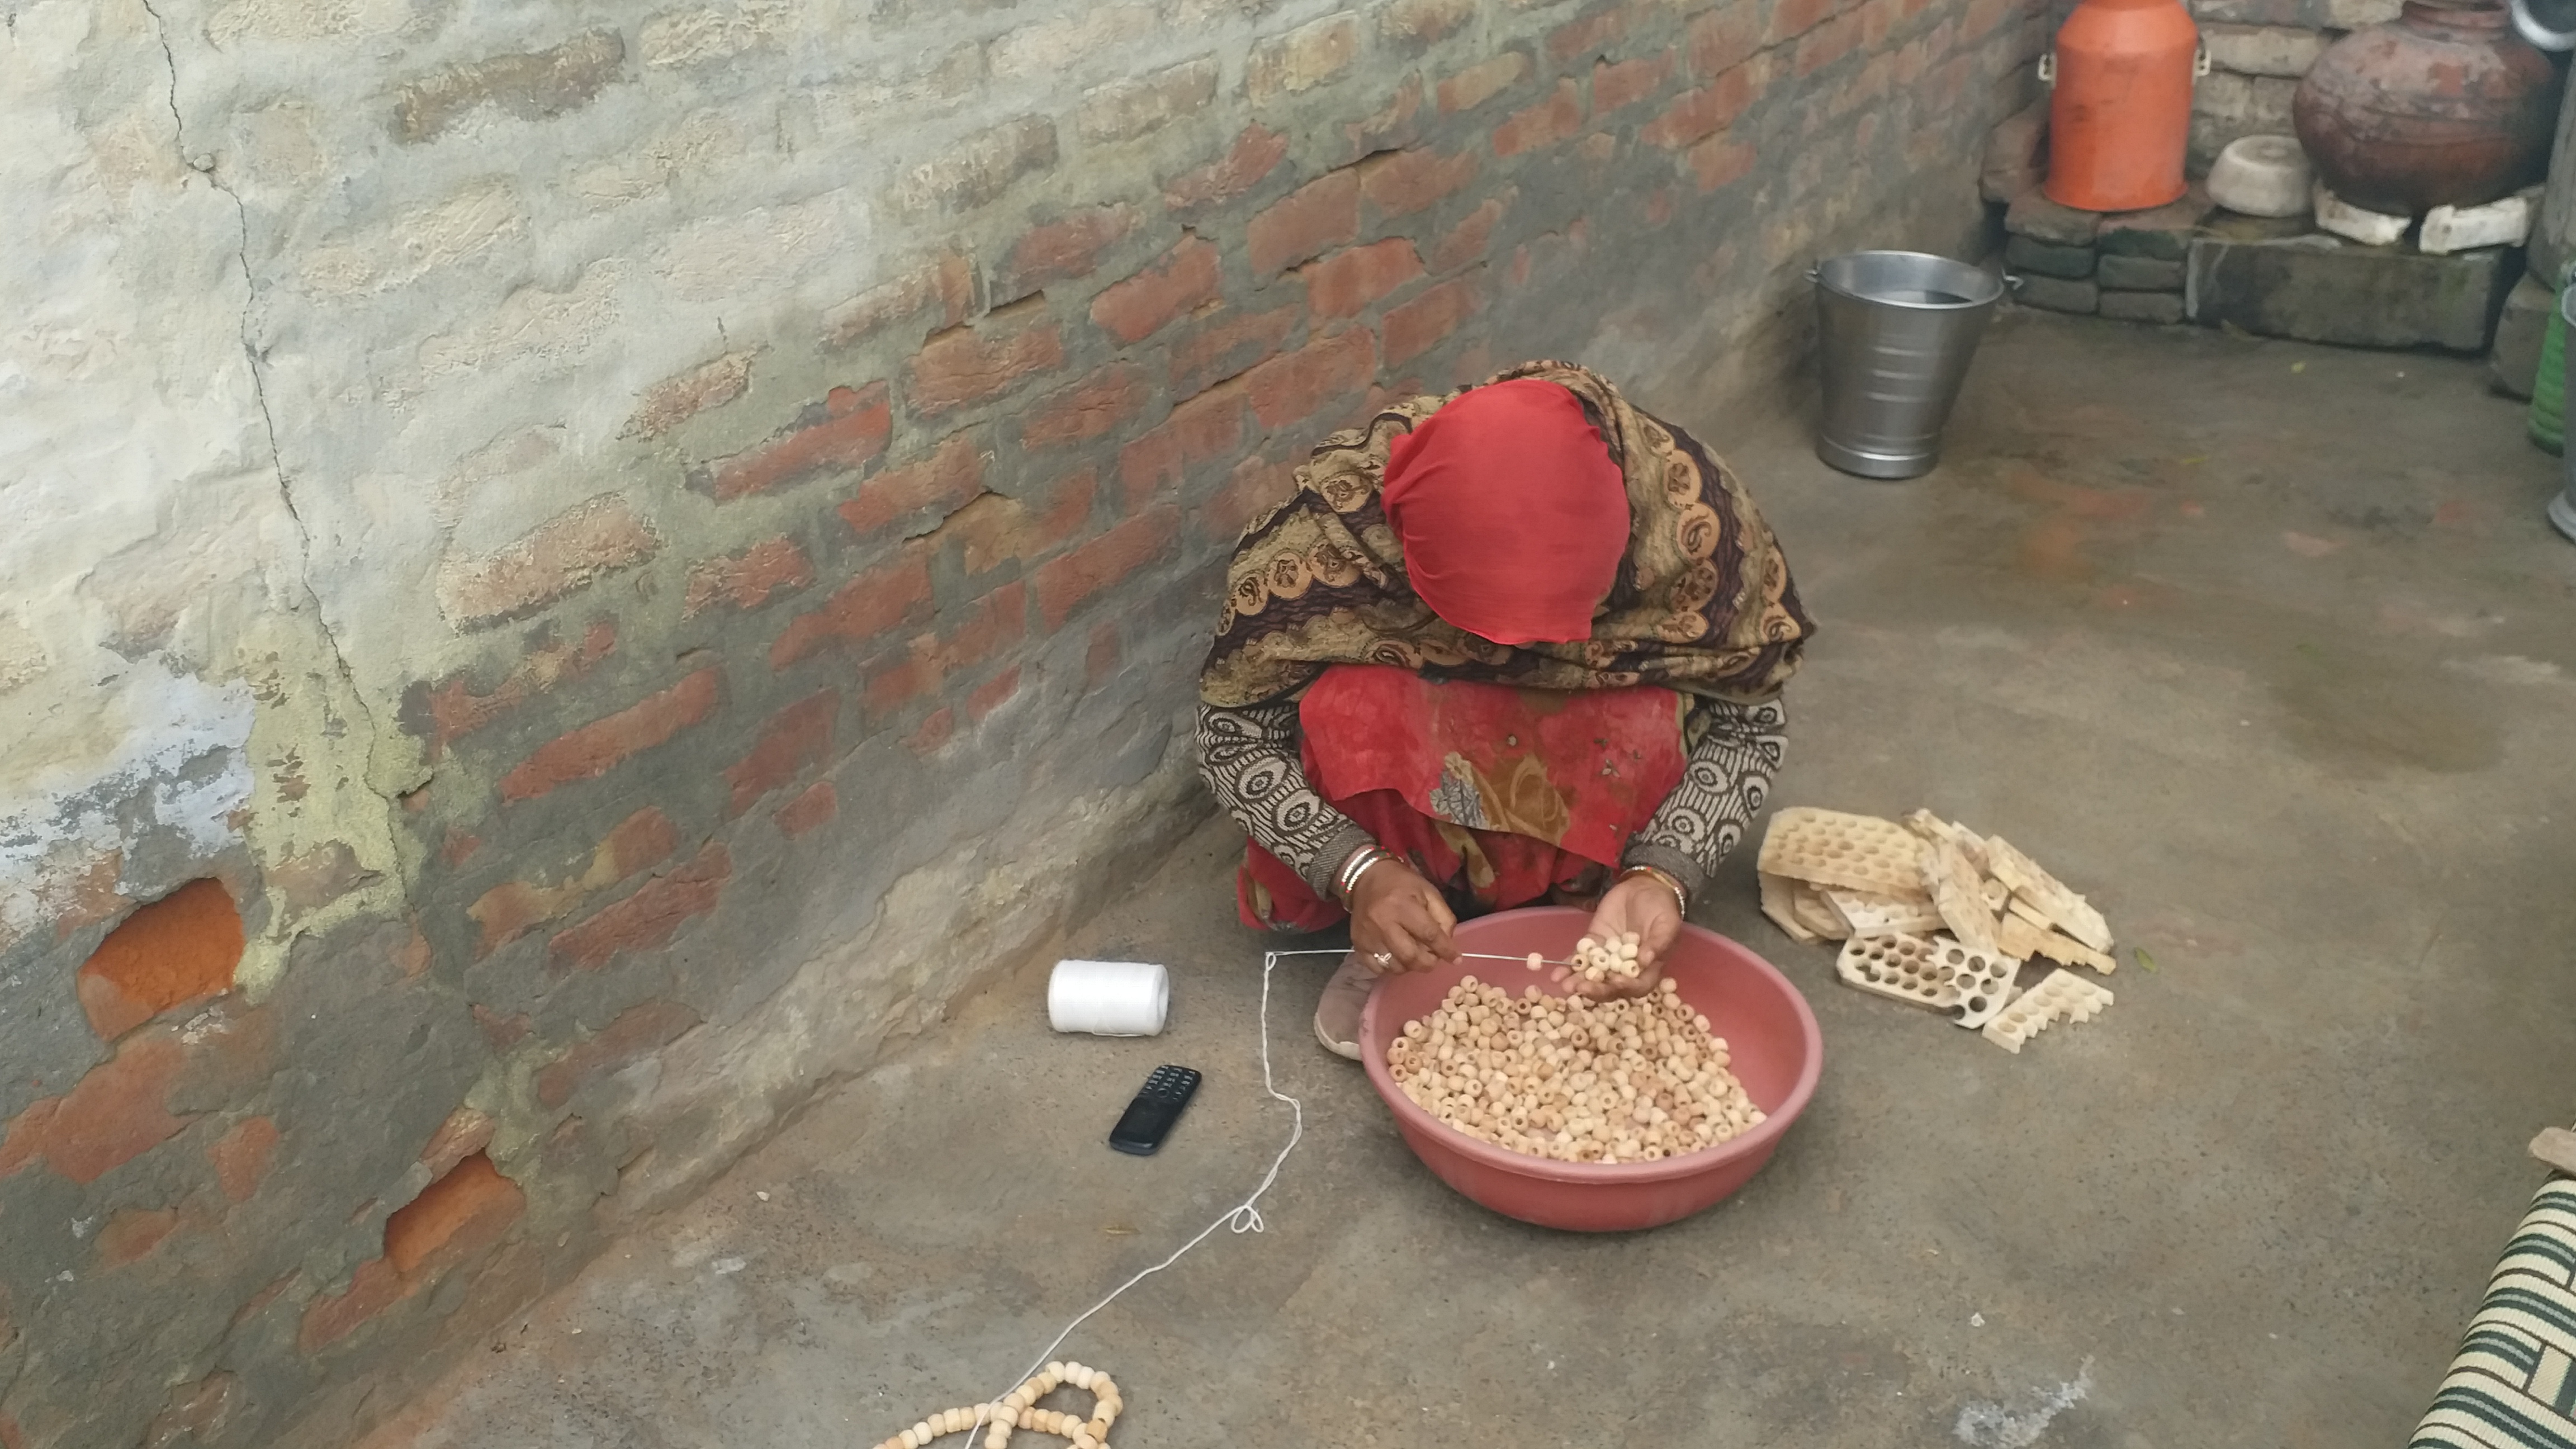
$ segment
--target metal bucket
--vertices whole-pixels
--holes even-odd
[[[1937,463],[1940,435],[1995,304],[2003,293],[2002,282],[1978,268],[1936,256],[1902,251],[1869,251],[1824,260],[1812,273],[1819,305],[1823,416],[1817,448],[1820,459],[1840,470],[1867,478],[1904,479],[1927,472]]]
[[[2563,449],[2561,469],[2564,487],[2548,504],[2547,515],[2552,524],[2570,540],[2576,540],[2576,445]],[[2558,316],[2571,337],[2576,337],[2576,282],[2562,288],[2558,306]],[[2576,366],[2561,365],[2561,396],[2567,407],[2564,417],[2576,418]]]

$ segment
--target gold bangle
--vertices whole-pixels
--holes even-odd
[[[1617,874],[1616,881],[1621,882],[1640,876],[1653,879],[1667,888],[1674,895],[1678,912],[1686,917],[1688,902],[1687,892],[1679,880],[1666,870],[1647,864],[1632,864],[1621,869]]]

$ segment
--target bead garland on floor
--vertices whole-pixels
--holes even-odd
[[[1123,1405],[1118,1388],[1107,1373],[1077,1363],[1051,1362],[1002,1399],[992,1404],[951,1409],[927,1418],[877,1445],[875,1449],[920,1449],[947,1435],[985,1430],[985,1449],[1005,1449],[1015,1428],[1067,1438],[1074,1449],[1107,1449],[1106,1438]],[[1037,1401],[1067,1383],[1096,1396],[1091,1418],[1037,1408]]]
[[[1609,1163],[1658,1160],[1708,1148],[1750,1129],[1766,1119],[1731,1072],[1728,1046],[1683,999],[1669,978],[1645,996],[1596,1002],[1579,996],[1550,997],[1531,985],[1520,998],[1470,975],[1462,977],[1428,1018],[1409,1022],[1388,1048],[1389,1073],[1412,1102],[1459,1131],[1514,1152],[1562,1161]]]

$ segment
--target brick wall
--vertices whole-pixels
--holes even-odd
[[[0,546],[19,598],[1,612],[0,935],[0,1446],[342,1444],[627,1223],[699,1185],[817,1085],[935,1023],[957,993],[1035,951],[1200,814],[1184,725],[1225,548],[1316,437],[1386,395],[1447,387],[1528,355],[1588,360],[1725,446],[1729,404],[1794,397],[1811,259],[1850,245],[1983,246],[1974,170],[1986,128],[2025,101],[2042,18],[2021,0],[987,4],[741,0],[652,12],[327,0],[21,0],[0,58],[3,219],[0,484],[19,526]]]

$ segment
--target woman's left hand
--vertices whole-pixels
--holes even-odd
[[[1588,983],[1561,967],[1556,978],[1571,991],[1596,998],[1635,996],[1653,991],[1660,979],[1662,958],[1678,937],[1683,920],[1673,891],[1653,877],[1642,874],[1614,884],[1601,899],[1587,932],[1596,941],[1615,941],[1632,932],[1639,936],[1638,976]]]

